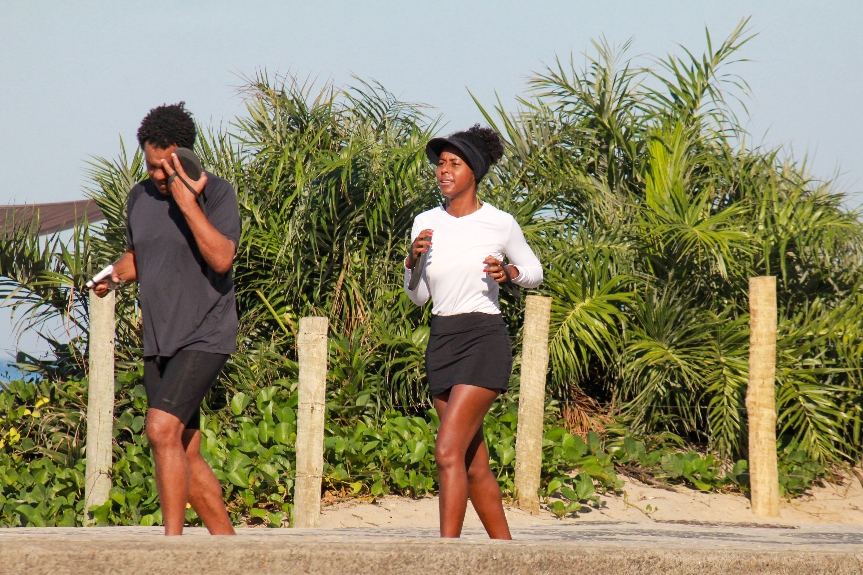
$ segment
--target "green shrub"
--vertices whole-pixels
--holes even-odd
[[[84,425],[86,381],[46,382],[12,382],[0,391],[0,526],[81,525],[84,515]],[[295,456],[297,393],[295,379],[277,379],[262,387],[248,385],[240,389],[218,388],[207,400],[225,405],[215,410],[205,403],[202,421],[202,451],[223,487],[233,522],[284,526],[291,515]],[[745,460],[725,474],[720,460],[681,449],[672,437],[646,444],[629,436],[587,434],[586,440],[564,429],[554,401],[546,408],[540,495],[550,511],[560,516],[578,513],[584,505],[600,507],[600,494],[613,493],[622,486],[619,472],[656,483],[682,483],[704,491],[748,487]],[[360,394],[350,406],[328,400],[325,432],[323,488],[337,498],[372,498],[389,494],[422,498],[438,490],[434,461],[434,442],[439,422],[433,410],[411,415],[389,410],[374,418],[371,397]],[[145,395],[140,368],[117,376],[112,483],[109,502],[91,510],[97,525],[161,525],[152,459],[144,430]],[[494,404],[484,423],[491,464],[505,497],[514,496],[514,468],[518,394],[510,393]],[[805,452],[792,443],[780,452],[780,480],[785,496],[799,495],[826,472],[806,458]],[[186,519],[193,525],[201,524],[191,508]]]

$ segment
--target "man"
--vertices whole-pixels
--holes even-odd
[[[149,178],[131,188],[127,204],[127,251],[114,265],[113,281],[138,281],[144,340],[144,380],[148,401],[146,432],[155,460],[156,480],[166,535],[182,535],[188,501],[212,534],[235,534],[222,498],[221,486],[200,452],[200,405],[236,346],[238,320],[231,271],[241,229],[236,193],[228,181],[204,172],[196,182],[189,179],[173,152],[179,147],[192,148],[196,137],[195,123],[182,103],[153,108],[142,122],[136,137],[144,153]],[[95,287],[96,295],[103,298],[110,288],[106,279]],[[199,205],[197,194],[203,194],[203,208]],[[182,180],[192,185],[193,193]]]

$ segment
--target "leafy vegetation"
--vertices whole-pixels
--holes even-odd
[[[0,524],[46,526],[80,525],[84,517],[84,447],[83,418],[87,381],[41,382],[13,381],[0,394],[0,407],[5,415],[5,433],[0,441]],[[294,473],[297,399],[296,378],[279,380],[253,393],[225,391],[226,409],[215,410],[206,405],[202,424],[203,452],[225,490],[229,511],[234,522],[283,526],[290,516]],[[541,491],[551,511],[562,516],[601,506],[598,494],[615,492],[621,488],[620,471],[654,485],[681,483],[700,490],[747,488],[746,461],[741,459],[729,472],[711,455],[703,456],[693,451],[681,452],[675,438],[650,446],[627,435],[588,433],[585,440],[561,427],[559,409],[552,403],[546,411]],[[433,457],[434,436],[439,422],[433,410],[412,417],[393,411],[375,415],[375,406],[360,397],[351,408],[359,411],[350,423],[342,423],[333,415],[343,408],[330,393],[326,425],[324,484],[329,500],[354,497],[372,498],[392,493],[420,498],[438,490]],[[123,373],[118,379],[114,431],[115,444],[110,501],[91,511],[98,524],[161,524],[161,518],[148,443],[143,429],[146,401],[139,370]],[[505,496],[513,496],[517,407],[513,401],[498,401],[484,422],[492,465]],[[788,495],[801,494],[823,470],[805,458],[805,452],[794,451],[781,459],[780,482]],[[191,508],[186,517],[192,525],[200,522]]]
[[[750,149],[734,110],[748,87],[732,70],[748,38],[744,22],[717,46],[708,35],[705,55],[670,55],[645,67],[626,57],[626,49],[597,41],[584,69],[561,61],[534,76],[515,113],[476,104],[507,141],[507,155],[481,185],[481,198],[514,215],[546,268],[546,281],[536,292],[553,297],[548,416],[544,446],[543,493],[561,516],[597,503],[596,492],[616,489],[618,471],[658,483],[681,483],[697,489],[746,488],[746,394],[749,277],[777,275],[779,300],[776,389],[782,484],[787,495],[799,494],[831,466],[855,464],[860,458],[863,303],[860,292],[863,227],[857,212],[846,209],[847,194],[815,178],[781,149]],[[439,127],[422,106],[400,102],[378,84],[343,90],[260,74],[247,80],[247,113],[224,129],[202,130],[197,150],[209,170],[230,180],[238,190],[243,230],[234,273],[241,316],[240,345],[206,408],[205,447],[227,491],[232,514],[276,526],[290,511],[297,318],[323,314],[331,323],[326,489],[339,496],[375,496],[389,492],[420,496],[435,489],[432,454],[435,419],[429,408],[423,371],[429,309],[415,308],[401,291],[402,262],[413,215],[439,202],[432,172],[424,157],[424,143]],[[35,226],[19,225],[0,239],[0,299],[17,307],[33,330],[58,317],[70,332],[47,361],[21,355],[18,360],[46,377],[33,385],[13,383],[0,393],[0,474],[5,474],[3,524],[69,522],[80,516],[82,422],[85,411],[88,276],[124,251],[125,194],[144,174],[141,155],[123,150],[117,160],[94,159],[89,193],[107,216],[106,223],[80,226],[68,242],[37,237]],[[114,493],[98,517],[105,522],[158,523],[148,450],[141,432],[140,321],[134,285],[118,295],[118,394]],[[490,451],[503,489],[510,491],[515,427],[514,387],[487,421]],[[518,369],[523,303],[504,298],[502,306],[513,339]]]

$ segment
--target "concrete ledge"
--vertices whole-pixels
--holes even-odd
[[[565,525],[555,528],[517,530],[515,542],[489,542],[481,533],[471,532],[462,540],[441,540],[428,530],[284,530],[244,529],[238,538],[210,537],[198,529],[181,538],[164,538],[153,528],[0,529],[0,573],[68,575],[104,573],[138,575],[149,573],[195,575],[304,573],[313,574],[441,574],[460,573],[506,575],[521,574],[692,574],[696,575],[777,574],[858,574],[863,572],[863,528],[841,526],[800,529],[772,529],[651,524],[644,526],[614,523],[599,525]]]

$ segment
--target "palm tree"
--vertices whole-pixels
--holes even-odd
[[[745,446],[744,394],[747,375],[748,316],[747,281],[752,275],[779,274],[781,307],[777,401],[783,443],[800,445],[820,461],[857,460],[860,422],[859,307],[861,224],[858,213],[842,209],[843,195],[805,175],[804,168],[777,160],[779,150],[748,150],[737,145],[746,136],[727,103],[746,83],[726,70],[749,38],[744,20],[715,50],[708,33],[706,55],[669,56],[644,69],[623,58],[627,43],[620,50],[604,42],[593,43],[598,55],[588,60],[588,70],[566,69],[560,62],[532,79],[532,97],[523,99],[518,113],[508,115],[500,108],[485,117],[509,138],[509,160],[499,166],[494,183],[509,202],[529,204],[527,224],[550,269],[542,291],[553,297],[550,385],[561,402],[579,407],[584,391],[601,400],[639,433],[675,432],[694,442],[704,442],[723,456],[740,456]]]

